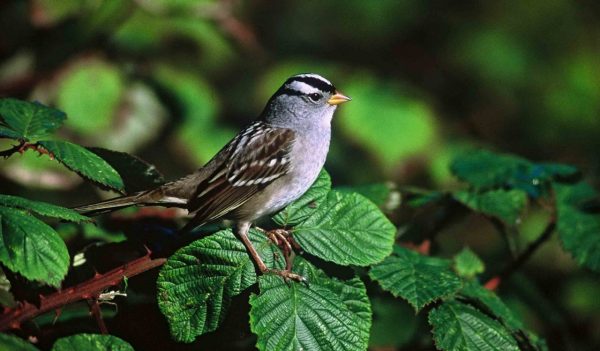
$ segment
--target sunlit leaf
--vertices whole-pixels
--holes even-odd
[[[299,283],[288,284],[281,277],[266,275],[259,278],[260,295],[251,295],[250,327],[252,331],[258,335],[257,348],[263,350],[366,350],[371,322],[371,309],[364,284],[358,278],[342,281],[327,277],[324,273],[301,258],[297,258],[294,265],[294,272],[302,275],[308,279],[310,286]]]
[[[176,341],[191,342],[198,336],[215,330],[224,319],[231,299],[256,282],[256,273],[254,264],[241,241],[235,237],[230,230],[224,230],[203,239],[198,240],[176,252],[161,270],[157,283],[159,307],[169,323],[171,334]],[[251,230],[249,236],[259,251],[266,265],[273,266],[273,246],[268,243],[264,234],[255,230]]]
[[[65,114],[58,110],[43,105],[38,103],[33,103],[10,98],[0,99],[0,136],[25,140],[35,140],[50,134],[60,127],[66,118]]]
[[[0,194],[0,206],[19,208],[19,209],[36,213],[43,216],[57,218],[75,222],[88,221],[91,219],[85,216],[84,216],[73,210],[59,206],[43,202],[35,201],[15,196]]]
[[[51,227],[25,212],[12,208],[0,207],[0,261],[9,269],[19,273],[27,279],[41,281],[57,288],[67,272],[69,264],[69,255],[65,243]]]
[[[76,144],[64,141],[41,141],[38,143],[47,150],[60,162],[70,169],[83,177],[99,184],[118,191],[123,191],[124,187],[123,181],[117,171],[113,168],[104,160],[94,153]]]
[[[133,347],[123,340],[115,336],[110,335],[90,334],[77,334],[58,339],[52,347],[52,351],[79,351],[83,350],[90,351],[134,351]]]
[[[478,256],[471,250],[467,247],[464,247],[454,258],[454,268],[457,273],[461,276],[467,278],[471,278],[478,274],[483,273],[485,268],[484,264]]]
[[[322,259],[342,265],[353,265],[364,266],[379,262],[391,253],[396,231],[395,227],[373,203],[361,195],[354,193],[346,194],[334,190],[329,192],[323,202],[304,220],[293,228],[292,234],[297,243],[306,251]]]

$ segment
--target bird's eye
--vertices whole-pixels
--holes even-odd
[[[322,97],[322,95],[318,93],[313,93],[308,95],[310,99],[316,102],[317,101],[321,99]]]

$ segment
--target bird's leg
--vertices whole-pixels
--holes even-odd
[[[262,274],[269,270],[249,239],[247,235],[251,224],[250,222],[242,222],[237,224],[236,229],[236,233],[245,246],[248,252],[258,267],[258,268]]]
[[[285,281],[292,280],[300,282],[306,282],[306,278],[300,275],[291,272],[291,264],[290,255],[284,248],[284,252],[286,263],[286,270],[281,270],[271,269],[267,267],[249,239],[247,235],[251,224],[250,222],[240,222],[236,227],[236,233],[245,246],[253,260],[262,274],[275,274],[283,277]],[[286,244],[287,240],[285,240]]]

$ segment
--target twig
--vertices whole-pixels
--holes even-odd
[[[25,143],[24,141],[21,141],[19,144],[15,145],[11,148],[6,150],[0,151],[0,157],[8,158],[9,157],[13,154],[17,152],[21,152],[22,148],[24,147]]]
[[[522,252],[498,274],[491,278],[485,285],[488,285],[496,287],[500,284],[500,282],[506,279],[523,266],[537,250],[540,246],[550,238],[556,227],[556,220],[553,218],[548,224],[544,230],[535,241],[528,245],[526,249]],[[495,280],[494,284],[491,283]]]
[[[90,310],[90,314],[91,313],[99,327],[100,333],[105,335],[108,334],[108,330],[104,321],[102,317],[102,312],[99,306],[98,300],[95,298],[91,299],[87,300]]]
[[[89,280],[72,287],[68,288],[62,290],[46,296],[40,296],[40,303],[39,307],[27,301],[22,303],[17,308],[6,308],[0,316],[0,331],[19,328],[22,322],[27,321],[41,314],[54,310],[59,310],[62,306],[86,299],[96,299],[106,288],[117,285],[122,281],[124,277],[132,277],[139,274],[162,265],[166,262],[166,258],[160,258],[152,259],[149,252],[147,255],[143,256],[103,274],[98,274]]]
[[[37,143],[26,143],[25,141],[21,141],[20,143],[7,150],[0,151],[0,157],[7,158],[11,156],[15,153],[23,153],[29,149],[37,151],[40,155],[45,154],[49,155],[50,159],[54,159],[54,155],[50,152]]]

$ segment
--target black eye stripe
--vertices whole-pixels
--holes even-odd
[[[302,82],[307,84],[324,92],[327,92],[332,94],[335,93],[335,87],[332,85],[317,78],[307,76],[305,77],[300,76],[296,76],[291,78],[286,82],[286,85],[294,81]]]

